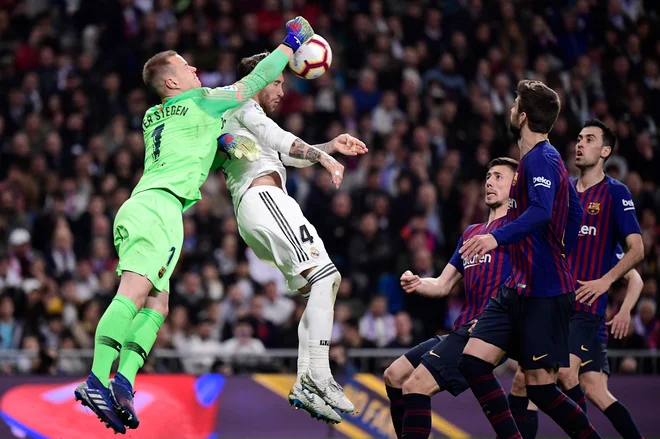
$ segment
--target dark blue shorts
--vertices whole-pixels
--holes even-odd
[[[569,321],[575,305],[575,297],[573,293],[549,297],[539,297],[519,296],[517,291],[503,286],[489,302],[479,319],[471,335],[497,347],[505,351],[508,357],[518,360],[520,366],[524,369],[556,369],[569,366]]]
[[[410,350],[404,355],[416,369],[421,363],[427,368],[435,379],[441,390],[446,390],[454,396],[457,396],[469,388],[468,384],[458,369],[458,362],[469,339],[469,335],[468,331],[470,326],[466,325],[446,335],[434,337],[418,345]]]
[[[570,353],[579,357],[581,361],[580,374],[587,372],[604,372],[609,375],[610,371],[607,355],[606,339],[602,333],[604,317],[581,311],[574,311],[570,321],[570,328],[569,339]]]

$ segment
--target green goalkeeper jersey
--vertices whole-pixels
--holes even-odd
[[[208,176],[217,152],[217,140],[223,128],[222,116],[226,110],[235,107],[255,94],[276,79],[288,63],[288,58],[284,52],[276,50],[260,62],[252,72],[236,84],[226,87],[193,89],[168,99],[163,103],[147,110],[143,119],[143,126],[145,149],[144,173],[131,195],[155,188],[169,190],[184,201],[183,211],[195,204],[201,197],[200,188]]]

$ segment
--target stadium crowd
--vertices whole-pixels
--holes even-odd
[[[422,276],[438,276],[453,252],[463,228],[486,219],[482,182],[490,159],[503,155],[519,158],[507,127],[518,79],[539,78],[558,92],[564,105],[550,137],[574,175],[574,144],[582,122],[597,116],[615,130],[619,140],[615,154],[607,163],[608,172],[631,189],[643,233],[646,256],[638,268],[644,279],[644,289],[626,339],[608,341],[612,349],[657,349],[660,345],[659,279],[660,275],[660,153],[657,128],[660,117],[660,43],[657,34],[660,4],[654,0],[498,1],[468,0],[419,1],[381,0],[118,0],[76,1],[0,0],[0,249],[0,350],[23,348],[40,352],[34,359],[0,362],[0,373],[82,373],[89,366],[83,360],[57,357],[60,348],[92,348],[96,323],[117,289],[116,256],[112,240],[113,217],[140,177],[143,159],[142,114],[158,100],[141,84],[141,67],[148,57],[161,50],[176,49],[197,71],[204,87],[233,84],[237,62],[243,57],[278,46],[286,18],[302,14],[331,45],[335,56],[331,70],[316,81],[305,81],[286,74],[284,98],[274,118],[285,128],[310,143],[320,143],[347,131],[366,141],[371,153],[358,159],[345,159],[346,177],[339,192],[332,187],[330,176],[320,167],[291,170],[286,187],[316,227],[343,278],[336,305],[331,356],[336,368],[355,369],[346,359],[346,347],[409,347],[431,334],[449,331],[463,300],[460,288],[442,301],[404,295],[397,279],[406,268]],[[145,371],[227,371],[230,366],[209,353],[218,351],[231,358],[263,353],[266,348],[297,348],[297,323],[304,308],[301,296],[289,296],[277,270],[257,260],[240,238],[222,173],[211,175],[203,188],[203,199],[185,214],[185,245],[172,284],[170,313],[154,347],[180,350],[182,359],[149,359]],[[630,356],[613,363],[615,373],[631,373],[652,370]],[[624,285],[612,288],[608,315],[612,315],[623,300]],[[245,362],[238,370],[254,368]]]

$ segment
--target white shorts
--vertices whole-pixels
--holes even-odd
[[[245,192],[238,208],[237,219],[239,233],[246,243],[260,259],[278,268],[286,278],[288,287],[292,292],[306,285],[307,281],[300,273],[310,268],[331,263],[324,245],[315,228],[304,216],[297,202],[282,190],[273,186],[258,186],[249,189]]]

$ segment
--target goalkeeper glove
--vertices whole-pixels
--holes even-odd
[[[313,36],[314,32],[310,24],[305,18],[299,16],[286,23],[287,34],[282,43],[283,44],[289,47],[295,52],[299,49],[298,48],[308,42]]]
[[[234,136],[228,133],[218,137],[218,148],[219,148],[230,156],[230,158],[240,159],[244,157],[250,162],[254,162],[260,158],[261,147],[256,144],[253,139],[243,136]]]

